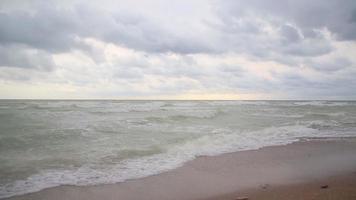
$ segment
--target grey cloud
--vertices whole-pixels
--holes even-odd
[[[83,4],[79,4],[69,9],[58,8],[45,4],[47,6],[38,6],[34,13],[26,11],[17,11],[4,13],[0,13],[0,43],[4,45],[9,44],[24,44],[32,47],[54,52],[59,52],[68,51],[74,48],[88,48],[77,40],[78,38],[87,37],[97,38],[104,41],[126,46],[129,48],[150,52],[162,52],[191,53],[212,51],[198,38],[194,39],[195,36],[190,36],[178,35],[163,27],[146,19],[142,16],[131,13],[125,13],[121,14],[120,10],[114,13],[108,12],[92,6]]]
[[[302,32],[307,32],[316,28],[321,28],[325,27],[338,36],[341,40],[352,40],[356,39],[356,24],[351,22],[352,21],[356,7],[356,2],[353,0],[331,0],[327,1],[321,0],[315,0],[311,1],[305,0],[293,1],[267,0],[263,1],[255,0],[246,1],[242,0],[231,0],[222,2],[222,9],[228,11],[232,16],[239,17],[249,14],[259,15],[271,20],[278,21],[289,21],[290,23],[294,23],[304,31]]]
[[[55,65],[52,58],[50,54],[49,54],[44,51],[33,49],[25,48],[21,46],[11,46],[1,47],[0,45],[0,67],[8,67],[29,68],[43,70],[47,71],[52,69]]]
[[[332,60],[320,61],[316,61],[310,60],[304,63],[307,65],[317,70],[322,71],[332,72],[341,70],[352,66],[353,63],[348,59],[344,57],[338,57]]]
[[[344,71],[335,71],[336,74],[332,73],[328,73],[323,77],[314,76],[312,77],[303,75],[299,70],[299,72],[275,73],[274,76],[278,81],[271,85],[269,87],[287,94],[289,98],[310,99],[341,99],[356,98],[356,81],[355,79],[356,71],[351,68]]]
[[[24,12],[0,13],[0,26],[2,27],[0,30],[0,43],[4,45],[20,44],[24,44],[34,48],[43,49],[47,51],[68,51],[75,43],[74,39],[75,35],[72,32],[75,27],[70,18],[68,20],[66,13],[61,14],[57,12],[54,12],[44,9],[36,14],[32,14]]]
[[[351,16],[350,21],[350,23],[356,23],[356,9],[354,9]]]
[[[333,49],[333,47],[325,41],[321,41],[315,40],[311,41],[305,40],[298,43],[290,43],[287,45],[281,45],[279,48],[281,49],[282,55],[289,55],[296,56],[309,57],[318,56],[330,53]]]
[[[295,22],[305,37],[315,35],[312,29],[325,27],[329,27],[331,31],[346,31],[339,36],[353,35],[353,24],[345,24],[343,11],[347,13],[354,4],[350,1],[345,0],[337,4],[333,1],[312,3],[310,7],[307,2],[292,1],[284,2],[274,0],[260,1],[215,1],[218,5],[218,17],[222,19],[223,25],[211,25],[208,19],[199,23],[191,30],[185,31],[186,27],[178,23],[174,29],[175,21],[168,25],[154,20],[149,16],[131,11],[120,9],[116,11],[107,11],[89,4],[75,3],[69,8],[65,8],[48,3],[36,4],[33,11],[17,11],[0,13],[0,43],[4,45],[9,44],[22,44],[52,52],[59,52],[68,51],[74,48],[84,49],[89,47],[77,40],[86,37],[90,37],[124,46],[138,50],[155,53],[162,53],[171,52],[183,54],[206,53],[215,53],[232,51],[255,54],[259,57],[265,51],[273,50],[282,53],[300,54],[303,56],[307,54],[316,55],[315,51],[310,51],[310,47],[300,46],[296,48],[306,48],[305,53],[292,50],[275,49],[274,43],[285,42],[299,42],[302,38],[294,27],[284,24],[288,22]],[[258,16],[280,28],[281,38],[277,42],[263,30],[263,22],[254,19]],[[341,11],[335,11],[331,10],[335,4],[340,6]],[[196,29],[201,25],[209,32],[202,32]],[[338,23],[343,23],[342,27],[336,27]],[[320,54],[324,54],[329,51],[321,51]]]
[[[279,81],[278,83],[278,87],[283,90],[295,90],[301,88],[311,87],[315,87],[317,84],[317,82],[308,79],[297,73],[292,74],[290,73],[288,74],[280,74],[275,77],[277,77]]]
[[[298,30],[293,27],[289,25],[283,25],[280,29],[281,34],[284,39],[285,39],[284,43],[296,42],[300,41],[301,37],[298,32]]]
[[[352,69],[356,66],[346,56],[334,58],[333,52],[338,48],[334,40],[356,40],[356,0],[316,0],[312,1],[302,0],[290,0],[286,1],[274,0],[217,0],[200,2],[206,4],[213,2],[211,9],[203,12],[177,12],[168,17],[165,6],[146,12],[141,12],[136,5],[127,6],[130,2],[111,2],[103,0],[94,4],[92,2],[74,1],[63,6],[61,1],[33,1],[39,3],[29,3],[29,8],[8,8],[4,3],[0,3],[0,77],[12,77],[19,80],[23,78],[20,74],[27,72],[22,68],[49,71],[56,67],[63,67],[63,77],[56,77],[58,82],[73,83],[73,85],[85,85],[98,80],[119,85],[123,82],[127,84],[117,94],[124,95],[130,93],[131,84],[143,85],[148,84],[147,77],[161,82],[147,86],[147,95],[171,92],[180,92],[192,89],[206,89],[230,91],[237,90],[260,92],[272,92],[279,91],[302,96],[304,91],[310,95],[319,91],[321,95],[329,95],[328,90],[338,90],[342,94],[352,93],[353,85],[356,80],[344,72],[355,75]],[[224,63],[225,55],[234,62],[234,55],[250,61],[273,61],[284,64],[286,69],[296,71],[290,74],[273,74],[273,80],[268,80],[236,65]],[[83,52],[94,61],[83,62],[85,66],[77,66],[77,71],[69,66],[55,66],[53,55],[78,50]],[[103,49],[85,42],[89,37],[105,44],[113,44],[133,50],[135,56],[126,58],[120,57],[107,59]],[[330,81],[326,79],[313,79],[305,76],[297,70],[301,64],[313,69],[313,72],[326,76],[330,74]],[[206,57],[211,56],[216,64],[204,66],[205,60],[201,63],[195,60],[202,53]],[[330,30],[331,38],[325,35],[324,29]],[[80,73],[86,66],[89,71]],[[187,8],[192,5],[186,1]],[[200,5],[194,1],[194,6]],[[155,57],[152,63],[150,57]],[[143,1],[136,1],[141,5]]]
[[[230,41],[224,47],[228,50],[237,52],[250,54],[263,59],[267,59],[276,60],[275,56],[281,55],[286,57],[286,59],[293,59],[288,57],[294,56],[318,56],[330,53],[333,49],[330,43],[320,32],[311,28],[305,29],[297,24],[295,27],[288,24],[294,22],[292,17],[285,17],[285,11],[290,4],[282,3],[277,5],[270,0],[269,2],[251,1],[222,1],[220,6],[218,6],[217,11],[219,17],[222,25],[220,29],[223,33],[221,35],[223,41]],[[249,28],[250,32],[240,31],[240,26],[247,23],[252,23],[257,26],[254,30]],[[278,31],[272,33],[267,30],[273,28]],[[321,28],[316,26],[315,29]]]
[[[245,71],[239,66],[235,66],[227,65],[226,64],[219,67],[219,69],[223,72],[227,74],[228,74],[232,75],[236,77],[237,76],[241,76],[243,75]]]

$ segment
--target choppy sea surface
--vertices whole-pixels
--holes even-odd
[[[50,101],[40,100],[36,101],[26,100],[0,100],[0,198],[32,192],[51,187],[62,185],[87,185],[122,182],[126,180],[148,176],[179,167],[185,162],[201,155],[217,155],[222,153],[254,149],[266,146],[288,144],[304,137],[349,137],[356,136],[356,102],[337,101],[107,101]]]

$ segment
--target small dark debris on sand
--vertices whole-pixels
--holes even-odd
[[[323,185],[319,188],[324,189],[326,189],[330,186],[326,185]]]
[[[268,184],[264,184],[260,186],[260,188],[265,190],[269,188],[270,185]]]
[[[234,200],[248,200],[250,198],[246,197],[238,197]]]

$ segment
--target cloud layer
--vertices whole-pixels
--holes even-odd
[[[304,0],[291,0],[287,1],[267,0],[263,1],[225,0],[165,1],[161,0],[139,1],[80,1],[33,1],[29,2],[4,0],[0,2],[0,98],[216,98],[247,99],[356,99],[356,2],[352,0],[316,0],[311,2]]]

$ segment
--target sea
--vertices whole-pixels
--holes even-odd
[[[225,153],[256,149],[268,146],[288,144],[302,139],[315,138],[356,137],[356,102],[350,101],[133,101],[111,100],[0,100],[0,198],[29,193],[52,187],[63,185],[91,185],[115,183],[157,174],[181,166],[186,162],[200,156],[211,156]]]

